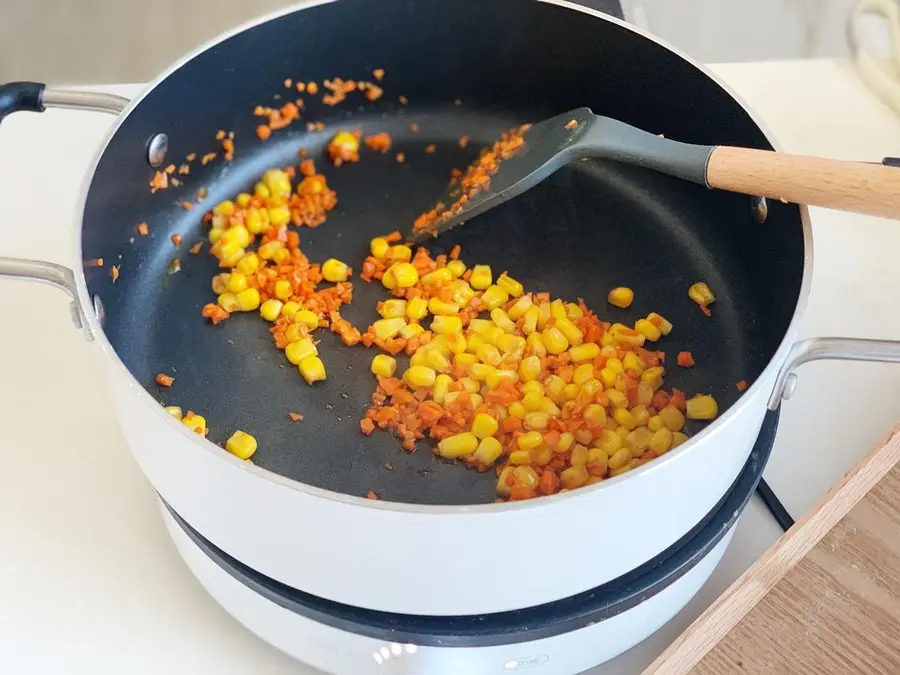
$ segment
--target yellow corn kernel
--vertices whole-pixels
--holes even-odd
[[[480,465],[486,467],[490,467],[499,459],[503,452],[503,447],[500,441],[492,437],[485,437],[480,442],[474,454],[474,460]]]
[[[390,288],[385,282],[389,274],[391,279],[397,288],[409,288],[416,285],[419,280],[419,272],[409,262],[399,262],[390,266],[381,281],[385,287]]]
[[[503,496],[509,496],[511,489],[510,483],[513,477],[514,467],[512,466],[505,466],[502,470],[498,478],[496,490],[498,495]],[[510,456],[510,462],[512,462],[512,456]]]
[[[226,307],[222,307],[228,311],[253,311],[259,308],[260,304],[260,298],[259,291],[254,288],[248,288],[233,296],[237,305],[237,310],[233,309],[230,310]]]
[[[380,304],[379,313],[384,319],[403,318],[407,313],[407,301],[400,299],[389,299]]]
[[[262,182],[268,189],[271,196],[286,198],[291,196],[292,191],[290,177],[283,171],[279,169],[270,169],[263,174]]]
[[[636,424],[630,411],[623,407],[621,408],[617,408],[613,413],[613,418],[620,426],[624,427],[630,431],[635,428]]]
[[[238,207],[242,208],[246,208],[249,204],[252,198],[252,196],[248,193],[239,193],[236,198],[235,201]]]
[[[585,343],[569,348],[569,354],[571,361],[577,363],[587,361],[591,361],[600,355],[600,346],[594,343]]]
[[[350,274],[350,267],[343,262],[334,258],[328,258],[323,264],[321,268],[322,273],[325,280],[332,283],[343,282],[349,278]]]
[[[293,315],[292,321],[296,324],[304,326],[310,329],[314,329],[318,327],[319,323],[318,315],[311,311],[306,309],[301,309]]]
[[[564,401],[568,401],[576,399],[579,395],[581,391],[579,385],[574,383],[570,383],[565,386],[562,392],[561,397]]]
[[[662,386],[664,371],[663,367],[659,366],[655,366],[647,369],[641,374],[641,382],[648,385],[655,390]]]
[[[475,354],[480,346],[481,346],[487,343],[479,333],[470,333],[466,338],[467,341],[466,352],[471,354]]]
[[[528,412],[532,412],[541,410],[543,395],[537,392],[529,391],[524,394],[522,401],[522,404]]]
[[[458,384],[462,385],[464,391],[466,391],[471,394],[473,394],[479,391],[481,387],[480,382],[470,377],[463,377],[458,380]]]
[[[400,338],[401,337],[408,340],[409,339],[424,332],[425,330],[421,325],[414,323],[410,323],[403,327],[398,334]]]
[[[262,199],[268,199],[270,196],[270,192],[267,186],[261,182],[255,184],[254,189],[254,195]]]
[[[594,379],[594,366],[590,363],[585,363],[575,368],[572,380],[576,385],[581,385],[593,379]]]
[[[465,336],[460,332],[455,332],[453,333],[445,334],[445,337],[449,351],[456,355],[462,354],[466,352],[467,342]]]
[[[500,287],[495,285],[490,285],[483,293],[481,297],[481,301],[485,308],[489,310],[492,310],[501,306],[507,303],[509,299],[509,295],[507,291]]]
[[[383,303],[382,314],[383,318],[395,318],[394,315],[398,308],[402,306],[407,317],[412,320],[420,320],[426,316],[428,309],[428,303],[423,297],[417,297],[408,301],[400,300],[388,300]],[[389,312],[393,316],[388,316],[384,312]],[[391,303],[390,308],[386,309],[389,303]]]
[[[609,470],[614,471],[626,466],[630,462],[632,458],[630,450],[628,448],[622,447],[612,455],[610,457],[608,461]]]
[[[430,326],[431,331],[440,335],[447,335],[453,333],[459,333],[462,329],[462,319],[458,316],[435,316]]]
[[[516,321],[525,314],[526,311],[534,305],[531,294],[520,297],[510,308],[507,315],[514,321]]]
[[[624,443],[627,436],[630,431],[627,427],[620,426],[616,428],[616,433],[622,441]]]
[[[525,466],[520,466],[515,469],[513,473],[516,484],[527,487],[534,488],[538,485],[539,479],[537,472],[534,468]]]
[[[469,280],[470,285],[477,290],[484,290],[490,287],[492,283],[492,272],[490,266],[486,265],[475,265],[472,269],[472,273]]]
[[[593,440],[593,433],[591,430],[584,428],[580,428],[574,432],[574,436],[576,441],[580,444],[584,444],[585,445],[591,443]],[[577,445],[576,448],[577,451]]]
[[[660,415],[654,415],[650,417],[647,425],[650,430],[654,432],[666,427],[665,426]]]
[[[482,335],[483,334],[495,326],[492,321],[485,319],[474,318],[469,321],[468,328],[471,333]]]
[[[696,420],[713,420],[718,414],[718,405],[715,399],[709,395],[699,395],[686,401],[686,418]]]
[[[433,389],[433,398],[436,403],[443,404],[449,391],[449,388],[452,383],[452,378],[448,375],[441,373],[436,376]]]
[[[528,337],[526,341],[527,347],[531,354],[540,357],[546,356],[548,352],[543,340],[541,333],[533,332]]]
[[[393,262],[409,262],[412,257],[412,251],[410,247],[400,244],[402,245],[397,245],[391,246],[386,256]]]
[[[512,334],[516,332],[516,328],[515,323],[502,308],[494,308],[490,313],[491,319],[496,326],[500,328],[506,333]]]
[[[282,248],[274,252],[273,261],[277,264],[282,264],[291,257],[290,250],[289,252],[286,248]]]
[[[379,260],[384,260],[389,249],[390,249],[390,245],[384,237],[375,237],[370,242],[370,251],[373,257]]]
[[[446,267],[439,268],[422,276],[422,281],[424,285],[441,286],[450,283],[454,278],[453,273]]]
[[[637,391],[637,397],[638,405],[649,406],[653,401],[653,387],[643,382],[638,382]]]
[[[569,342],[567,338],[559,329],[554,326],[548,326],[542,331],[541,335],[545,348],[550,354],[557,355],[563,353],[569,346]]]
[[[302,360],[308,356],[314,356],[318,355],[317,349],[311,337],[306,336],[297,341],[289,343],[285,349],[285,354],[287,358],[292,364],[299,365]]]
[[[672,448],[677,447],[687,441],[688,439],[687,435],[681,432],[673,432],[673,437]]]
[[[589,397],[593,397],[604,390],[602,383],[596,379],[592,379],[581,385],[581,392]]]
[[[207,427],[206,419],[202,416],[196,414],[189,410],[188,413],[181,418],[181,422],[190,429],[196,433],[206,435]]]
[[[648,339],[651,341],[658,341],[662,335],[660,328],[656,326],[647,319],[639,319],[635,324],[635,330],[643,334]]]
[[[617,379],[617,373],[613,370],[607,367],[601,369],[599,374],[600,380],[605,387],[610,388],[614,387],[616,383]]]
[[[531,393],[535,393],[542,397],[545,393],[544,386],[541,382],[537,381],[530,381],[525,383],[524,383],[522,388],[523,394]]]
[[[254,253],[248,253],[236,264],[236,270],[241,273],[248,276],[253,275],[259,270],[260,264],[259,256]]]
[[[649,449],[654,452],[655,455],[660,456],[666,453],[672,448],[673,436],[673,432],[668,429],[663,427],[654,432],[649,441]]]
[[[476,356],[472,354],[466,353],[461,354],[454,354],[453,359],[453,364],[462,366],[467,369],[469,365],[479,362]]]
[[[554,449],[558,452],[568,452],[573,446],[575,441],[574,436],[571,432],[565,432],[560,435],[559,441]]]
[[[526,339],[517,335],[504,334],[498,337],[496,345],[505,356],[511,354],[517,357],[521,357],[525,350],[526,346]]]
[[[293,323],[286,328],[284,334],[285,340],[289,343],[296,342],[306,337],[307,335],[307,331],[306,327],[299,324]]]
[[[302,306],[298,303],[293,301],[285,302],[281,307],[280,316],[293,320],[297,313],[302,310]]]
[[[601,448],[611,457],[623,447],[623,440],[618,434],[610,430],[603,430],[599,438],[595,439],[594,444],[597,447]]]
[[[371,363],[371,372],[376,375],[384,377],[392,377],[396,371],[397,367],[397,361],[393,357],[386,354],[378,354],[373,359]]]
[[[645,335],[633,329],[621,324],[613,324],[608,333],[615,344],[624,344],[636,346],[641,346],[645,343],[646,339]]]
[[[489,415],[484,413],[477,413],[473,420],[471,431],[474,435],[480,439],[490,437],[497,433],[499,428],[499,424],[497,420]]]
[[[606,363],[605,368],[610,370],[616,374],[623,373],[624,371],[624,364],[620,359],[616,357],[608,358]]]
[[[631,431],[625,438],[625,447],[630,450],[632,457],[640,457],[641,454],[648,449],[650,440],[654,432],[651,432],[646,426],[640,426]]]
[[[447,356],[439,351],[432,349],[428,349],[425,354],[425,363],[422,365],[426,365],[439,372],[446,372],[450,370],[451,364]]]
[[[669,335],[673,328],[673,324],[657,313],[652,312],[646,317],[649,321],[659,328],[660,331],[663,336]]]
[[[494,367],[488,364],[480,363],[474,363],[469,366],[467,371],[470,378],[480,381],[485,381],[488,375],[496,370]]]
[[[664,426],[672,432],[679,432],[683,427],[685,422],[685,418],[681,411],[673,405],[670,404],[665,407],[659,412],[659,416]]]
[[[228,277],[226,284],[227,291],[236,294],[244,290],[248,287],[248,278],[242,273],[236,271],[231,273]]]
[[[376,337],[381,340],[386,340],[395,337],[406,324],[405,318],[399,318],[383,319],[375,321],[372,325],[373,331]]]
[[[446,438],[438,443],[438,451],[441,457],[449,459],[454,459],[466,456],[475,452],[479,444],[479,440],[473,433],[467,432],[463,432]]]
[[[284,305],[279,299],[271,298],[261,304],[260,309],[260,314],[266,321],[274,322],[280,315]]]
[[[513,465],[523,465],[530,464],[532,461],[531,450],[514,450],[509,455],[509,463]]]
[[[554,398],[559,399],[567,383],[561,378],[555,375],[554,375],[547,378],[544,383],[546,392],[546,394]]]
[[[583,465],[578,466],[571,466],[560,473],[560,484],[567,489],[574,489],[585,485],[590,477],[587,468]]]
[[[575,326],[569,319],[564,316],[563,318],[557,319],[554,325],[567,339],[569,344],[573,345],[580,345],[583,341],[583,332]]]
[[[445,302],[436,297],[432,297],[428,302],[428,310],[435,315],[456,315],[459,313],[460,309],[459,305],[451,302]]]
[[[567,315],[564,301],[560,299],[555,299],[550,304],[550,313],[552,318],[556,320],[567,319]]]
[[[411,387],[416,389],[420,388],[433,386],[435,382],[437,373],[430,367],[418,365],[408,367],[403,376],[403,380]]]
[[[212,279],[211,286],[213,291],[217,296],[228,292],[227,284],[231,274],[225,273],[215,275]]]
[[[273,240],[259,246],[258,253],[259,257],[265,260],[271,260],[277,251],[284,248],[284,245],[281,241]]]
[[[602,448],[596,446],[588,449],[586,466],[590,474],[594,476],[605,476],[608,466],[609,456],[606,451]]]
[[[542,446],[531,451],[531,461],[539,466],[545,466],[553,460],[553,449],[543,444]]]
[[[517,440],[517,444],[520,449],[523,450],[529,451],[540,446],[543,442],[543,436],[539,431],[533,430],[518,436]]]
[[[488,364],[495,367],[499,365],[502,360],[502,357],[498,349],[494,346],[490,344],[484,344],[479,347],[476,352],[476,356],[484,363]]]
[[[212,211],[214,216],[222,216],[226,218],[230,216],[234,213],[234,204],[231,200],[226,200],[221,202],[214,207]]]
[[[245,224],[251,234],[257,235],[261,234],[267,230],[269,225],[269,221],[268,210],[264,210],[254,207],[247,210],[245,217]]]
[[[496,389],[504,382],[516,383],[518,380],[518,376],[515,370],[502,369],[498,369],[493,372],[488,374],[485,380],[485,383],[490,390]]]
[[[213,222],[213,227],[210,231],[208,235],[209,240],[213,247],[212,252],[216,255],[218,250],[215,245],[219,243],[221,239],[222,235],[224,231],[222,226],[216,227],[215,224],[215,218]]]
[[[515,401],[508,406],[509,415],[523,421],[527,413],[527,412],[522,403],[518,401]]]
[[[307,383],[311,385],[315,382],[325,380],[326,374],[324,364],[318,356],[310,355],[305,358],[299,363],[298,367],[301,375]]]
[[[485,343],[494,346],[496,346],[501,336],[505,335],[504,330],[495,325],[493,325],[483,333],[481,335]]]
[[[235,245],[240,248],[245,248],[251,241],[251,236],[249,230],[241,224],[227,228],[223,233],[221,239],[222,246],[231,245]]]
[[[645,368],[645,363],[633,352],[627,352],[622,359],[622,365],[625,370],[634,370],[641,374]]]
[[[282,227],[287,225],[291,220],[291,216],[289,208],[285,206],[277,206],[268,208],[268,218],[271,225],[277,227]]]
[[[543,302],[538,305],[538,315],[537,326],[539,330],[543,330],[544,328],[552,317],[551,306],[549,302]]]
[[[274,285],[274,293],[277,298],[284,301],[289,299],[293,295],[293,290],[291,282],[285,279],[278,279]]]
[[[633,290],[627,287],[617,287],[610,291],[607,298],[608,302],[616,307],[625,308],[629,307],[633,302],[634,298],[634,294]]]
[[[584,419],[603,427],[607,421],[607,417],[605,408],[598,404],[590,404],[585,409],[583,415]]]
[[[507,272],[503,272],[498,278],[496,283],[508,293],[512,297],[518,297],[522,295],[524,291],[524,288],[522,284],[516,280],[508,276]]]
[[[716,299],[708,285],[704,282],[697,282],[690,287],[688,292],[689,298],[702,307],[705,307],[714,303]]]
[[[648,424],[650,418],[650,414],[646,407],[647,406],[639,405],[631,408],[631,413],[636,425],[640,427]]]
[[[541,372],[541,366],[539,357],[533,355],[528,357],[527,357],[520,362],[518,368],[518,375],[522,381],[528,383],[537,380]]]
[[[174,417],[178,420],[182,420],[183,416],[183,410],[178,406],[165,406],[165,411]]]
[[[524,422],[526,427],[530,429],[546,429],[549,422],[549,416],[546,412],[539,411],[527,413]]]
[[[540,311],[539,307],[533,305],[524,312],[523,317],[524,318],[522,331],[525,335],[529,336],[536,333],[539,321]]]
[[[580,319],[584,316],[584,311],[578,304],[572,303],[566,303],[566,313],[567,317],[570,321],[575,322]]]
[[[468,306],[476,294],[476,293],[466,281],[458,280],[451,285],[451,300],[462,307]]]
[[[621,409],[627,408],[628,404],[628,399],[624,394],[616,390],[608,390],[606,394],[610,402],[614,408]]]
[[[256,451],[258,446],[257,440],[251,435],[245,432],[239,430],[234,432],[230,438],[226,442],[225,447],[227,451],[241,459],[245,460],[252,456]]]
[[[462,277],[466,270],[465,264],[460,260],[452,260],[447,263],[447,268],[451,273],[454,278],[458,278]]]
[[[557,416],[561,414],[560,408],[555,404],[553,400],[546,396],[542,396],[540,410],[552,416]]]

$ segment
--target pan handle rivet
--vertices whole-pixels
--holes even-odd
[[[751,197],[751,210],[756,221],[761,224],[767,220],[768,214],[768,207],[766,197]]]
[[[786,401],[790,399],[794,393],[799,379],[795,373],[791,373],[786,377],[784,388],[782,394],[782,399]]]
[[[93,295],[93,305],[95,316],[100,326],[103,326],[105,322],[105,309],[101,300],[98,295]]]
[[[168,136],[164,133],[158,133],[151,138],[148,144],[147,159],[149,163],[152,167],[158,167],[164,162],[168,148]]]

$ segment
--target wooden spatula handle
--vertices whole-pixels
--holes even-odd
[[[707,181],[710,187],[792,202],[891,218],[900,219],[900,168],[881,165],[836,160],[725,146],[715,148],[709,157],[707,167]]]

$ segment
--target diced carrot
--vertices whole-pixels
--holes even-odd
[[[683,351],[678,353],[676,361],[677,365],[681,367],[689,368],[695,366],[695,361],[691,352],[689,351]]]
[[[555,494],[559,489],[559,484],[560,484],[558,476],[552,471],[545,469],[541,475],[538,488],[539,492],[544,495],[548,495]]]

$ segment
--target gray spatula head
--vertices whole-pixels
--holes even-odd
[[[568,163],[584,157],[604,158],[649,168],[702,184],[706,184],[706,166],[713,147],[687,144],[669,140],[613,119],[595,115],[589,108],[578,108],[533,125],[524,134],[524,144],[515,150],[512,155],[501,161],[486,188],[464,190],[459,181],[452,183],[438,201],[437,218],[413,232],[413,239],[418,241],[445,231],[525,192]]]

